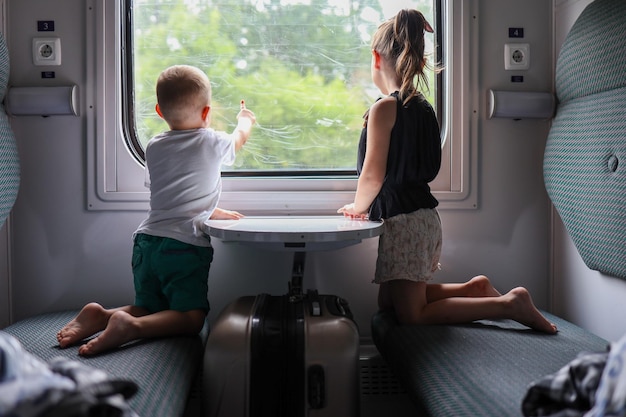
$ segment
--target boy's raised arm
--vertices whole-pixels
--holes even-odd
[[[235,129],[232,134],[234,137],[235,142],[235,146],[236,152],[240,150],[249,138],[252,126],[256,123],[256,118],[253,112],[246,108],[244,100],[241,100],[241,109],[237,116],[238,123]]]

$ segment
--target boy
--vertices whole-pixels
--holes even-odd
[[[156,111],[167,123],[170,130],[153,137],[146,147],[146,183],[150,188],[150,213],[133,235],[134,243],[132,261],[135,291],[135,304],[107,310],[97,303],[86,304],[78,315],[58,332],[57,337],[60,347],[64,348],[102,331],[99,335],[79,347],[79,355],[93,355],[122,345],[135,339],[197,334],[202,328],[210,306],[207,299],[209,267],[214,254],[209,238],[202,233],[202,225],[206,219],[237,219],[244,217],[239,212],[220,209],[217,205],[221,192],[221,164],[232,165],[236,152],[245,144],[256,121],[254,113],[246,109],[242,99],[237,126],[231,134],[211,129],[211,89],[208,77],[197,68],[185,65],[178,65],[166,69],[159,76],[156,87],[157,100]]]

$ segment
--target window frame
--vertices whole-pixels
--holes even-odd
[[[87,210],[147,210],[149,206],[149,192],[145,185],[144,166],[137,160],[138,156],[126,145],[125,118],[132,117],[123,104],[122,97],[132,98],[132,91],[124,91],[123,69],[129,64],[125,60],[126,45],[122,39],[122,25],[129,23],[130,15],[123,10],[123,1],[89,0],[87,10],[88,31],[87,36],[87,84],[95,88],[85,88],[86,107],[88,171]],[[468,58],[476,36],[476,30],[472,30],[473,2],[454,2],[450,0],[441,0],[440,11],[446,30],[441,30],[441,37],[437,41],[448,52],[441,61],[445,68],[437,88],[443,88],[446,96],[439,111],[445,147],[451,147],[450,158],[443,158],[441,171],[449,175],[449,190],[432,192],[440,202],[439,209],[477,208],[476,175],[476,143],[477,94],[471,90],[477,83],[471,81],[476,72]],[[353,201],[357,180],[356,176],[296,176],[288,177],[269,175],[256,177],[224,176],[220,206],[240,211],[248,215],[282,215],[299,214],[322,215],[335,214],[338,207]]]

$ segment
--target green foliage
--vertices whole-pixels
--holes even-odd
[[[176,64],[193,64],[207,73],[213,87],[212,128],[229,131],[234,128],[240,100],[244,98],[248,107],[256,113],[258,123],[248,143],[239,154],[234,169],[250,171],[265,170],[355,169],[356,147],[362,125],[362,115],[378,93],[371,82],[369,36],[382,19],[382,9],[377,0],[346,1],[342,7],[337,1],[321,0],[302,1],[256,0],[221,1],[217,4],[210,0],[134,0],[133,9],[134,75],[136,128],[139,141],[145,146],[151,137],[168,127],[154,112],[156,101],[154,86],[159,73],[166,67]]]

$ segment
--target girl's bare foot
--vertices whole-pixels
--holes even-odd
[[[120,346],[135,339],[139,338],[139,331],[136,325],[135,317],[123,311],[117,311],[112,314],[104,331],[98,336],[80,347],[78,353],[84,356],[94,355]]]
[[[479,297],[496,297],[502,295],[495,288],[487,277],[483,275],[478,275],[469,280],[467,283],[470,289],[470,296]]]
[[[64,348],[74,344],[102,330],[106,327],[109,317],[109,313],[100,305],[96,303],[89,303],[81,310],[77,316],[63,327],[57,334],[57,339],[61,348]]]
[[[557,333],[557,329],[555,325],[549,322],[534,305],[528,291],[522,287],[518,287],[511,290],[504,296],[510,299],[512,309],[513,309],[512,319],[533,329],[551,334]]]

